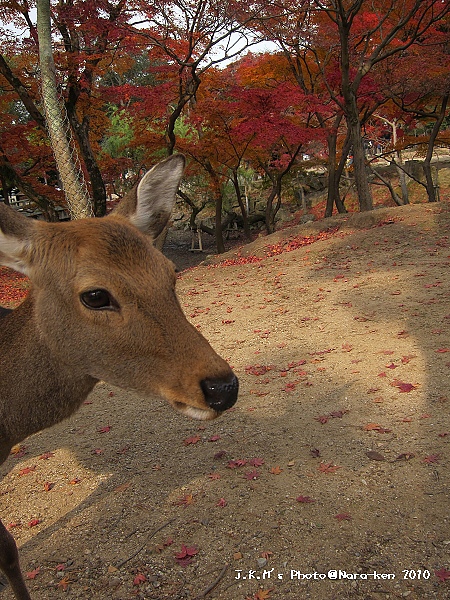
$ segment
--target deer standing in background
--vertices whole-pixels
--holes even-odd
[[[202,335],[186,320],[175,294],[175,274],[173,266],[152,244],[169,219],[184,166],[182,155],[174,155],[148,172],[135,189],[124,198],[115,211],[106,217],[85,219],[64,223],[49,223],[30,220],[0,203],[0,263],[27,275],[33,283],[28,296],[18,308],[0,317],[0,465],[7,458],[12,447],[28,436],[63,420],[78,409],[99,380],[148,396],[158,395],[166,399],[176,410],[195,419],[206,420],[215,418],[237,401],[238,381],[227,363],[217,355]],[[0,569],[6,576],[18,600],[30,600],[19,565],[17,548],[13,538],[0,521]]]

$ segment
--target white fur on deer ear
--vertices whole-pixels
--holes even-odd
[[[26,259],[26,250],[30,243],[31,234],[34,228],[34,222],[1,203],[0,204],[0,264],[11,268],[26,275],[29,275],[29,265]]]
[[[162,232],[169,219],[176,200],[176,193],[184,171],[185,160],[182,155],[176,154],[158,164],[146,173],[138,185],[136,192],[136,201],[134,213],[128,214],[130,222],[154,239]]]

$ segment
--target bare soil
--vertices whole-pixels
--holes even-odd
[[[430,599],[450,598],[450,525],[449,521],[450,413],[450,215],[448,203],[377,210],[369,214],[338,217],[280,232],[181,273],[177,291],[187,315],[234,368],[242,384],[237,406],[214,422],[200,423],[184,419],[159,399],[142,399],[101,382],[76,416],[58,426],[29,438],[0,469],[0,514],[16,538],[32,596],[41,599],[251,600]],[[0,595],[3,600],[12,600],[7,587]]]

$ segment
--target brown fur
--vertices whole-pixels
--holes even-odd
[[[237,396],[237,381],[227,363],[217,355],[200,333],[186,320],[175,294],[175,275],[173,266],[152,244],[152,238],[158,235],[169,217],[182,169],[182,158],[173,157],[154,168],[135,193],[126,199],[117,213],[102,219],[88,219],[60,224],[32,222],[0,205],[0,261],[29,275],[33,285],[27,299],[14,311],[2,318],[0,354],[0,464],[6,459],[12,446],[31,434],[57,423],[76,411],[99,379],[126,389],[135,390],[145,396],[160,395],[181,412],[199,419],[212,419],[233,404]],[[6,573],[18,600],[30,600],[21,576],[14,542],[0,522],[0,568]],[[85,306],[81,300],[83,292],[98,290],[106,290],[114,301],[113,308],[93,309]]]

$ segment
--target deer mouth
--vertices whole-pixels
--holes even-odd
[[[222,413],[211,408],[207,408],[203,409],[177,401],[172,403],[176,410],[185,416],[189,417],[195,420],[211,420],[217,418]]]
[[[196,420],[211,420],[216,418],[236,403],[238,395],[239,385],[238,379],[231,370],[226,376],[218,378],[205,378],[200,383],[200,387],[203,394],[203,406],[197,406],[183,402],[178,399],[172,398],[168,398],[173,407],[179,412],[187,416]]]

